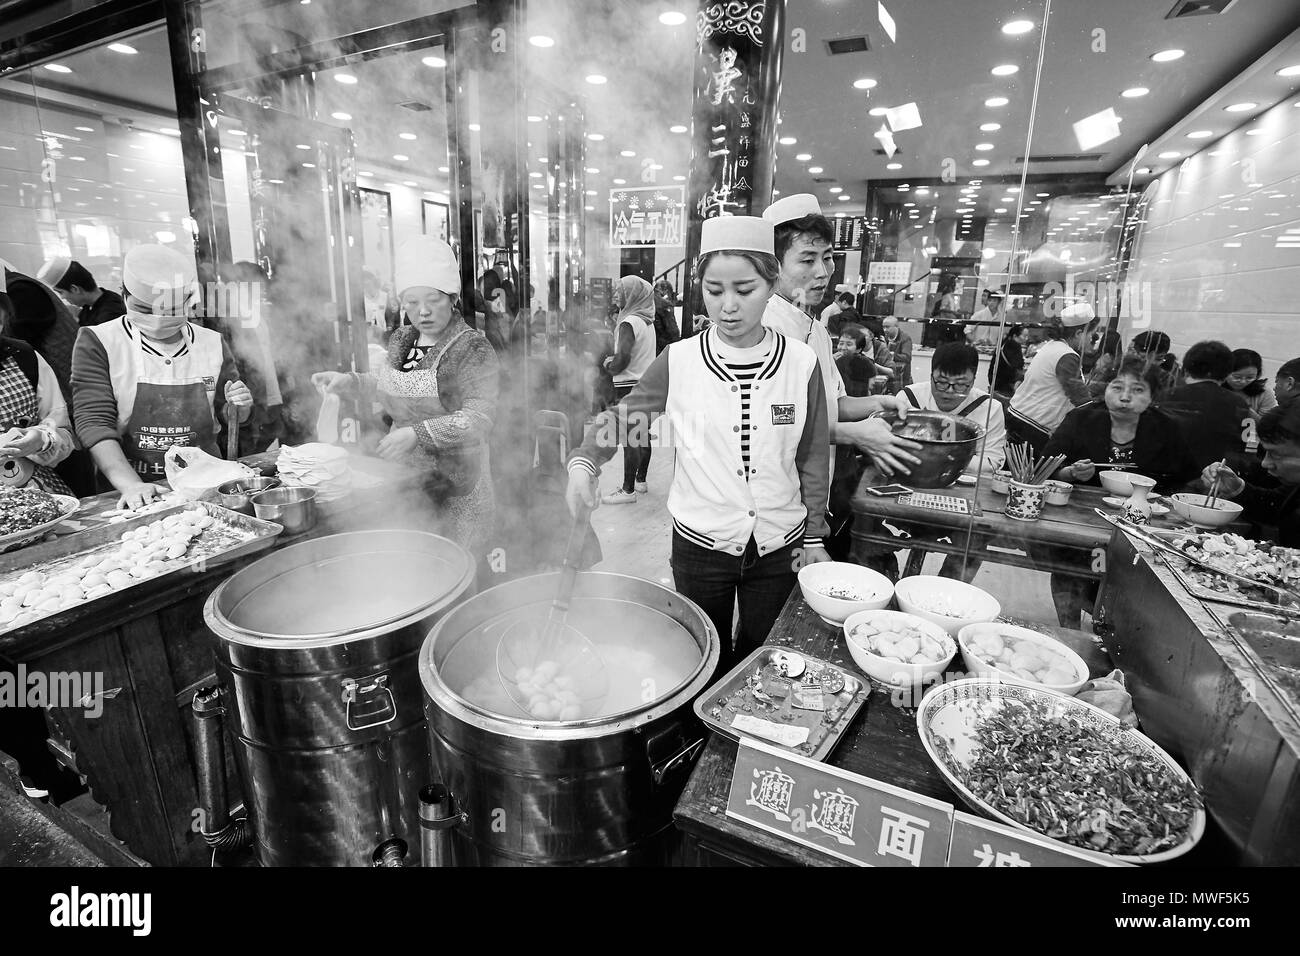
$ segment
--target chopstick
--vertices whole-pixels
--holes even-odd
[[[1214,508],[1221,487],[1223,470],[1226,466],[1226,457],[1220,461],[1219,466],[1216,470],[1214,479],[1211,485],[1207,499],[1206,508]]]
[[[1007,464],[1014,480],[1020,483],[1033,485],[1040,484],[1057,471],[1065,461],[1066,455],[1058,455],[1036,459],[1029,444],[1021,443],[1007,445]]]

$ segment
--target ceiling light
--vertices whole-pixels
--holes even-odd
[[[1042,205],[1041,200],[1034,199],[1036,200],[1030,200],[1029,205],[1032,206],[1037,206]]]
[[[664,168],[662,164],[655,163],[651,163],[648,168],[655,171],[660,171]]]
[[[659,23],[669,26],[679,26],[686,22],[686,14],[676,11],[667,11],[659,15]]]
[[[409,187],[413,188],[417,186],[417,182],[413,181],[403,181],[403,185]]]
[[[875,79],[863,77],[854,81],[853,85],[855,89],[864,90],[871,89],[878,85]]]
[[[444,68],[446,65],[446,60],[442,57],[430,55],[422,58],[421,62],[425,65],[432,68]]]
[[[972,166],[983,168],[989,165],[990,161],[986,159],[977,159],[972,161]]]
[[[1192,139],[1203,139],[1212,137],[1215,134],[1210,130],[1197,130],[1187,134],[1187,138]]]
[[[125,43],[116,42],[108,45],[108,50],[125,55],[133,55],[138,53],[137,49]]]
[[[910,207],[914,207],[916,203],[912,202],[907,202],[903,203],[904,208]]]
[[[1019,71],[1019,67],[1012,64],[1005,64],[994,67],[991,71],[992,75],[1001,77],[1013,75]]]
[[[74,71],[72,69],[64,65],[55,63],[44,64],[44,67],[48,71],[60,74],[69,74]]]
[[[1020,35],[1034,30],[1034,22],[1027,20],[1015,20],[1004,24],[1001,29],[1004,34],[1011,35]]]
[[[375,174],[371,171],[363,170],[359,172],[359,176],[366,177],[371,177]]]
[[[333,76],[335,81],[345,85],[354,85],[358,83],[358,79],[354,75],[346,73],[338,73]]]
[[[1266,131],[1263,129],[1257,128],[1246,131],[1245,135],[1250,136],[1263,135]]]
[[[686,133],[687,131],[687,127],[679,124],[670,127],[670,132],[677,134]]]
[[[797,139],[792,136],[786,136],[780,138],[778,141],[780,145],[794,145],[797,143]]]
[[[795,158],[798,161],[802,162],[806,162],[812,159],[812,155],[809,153],[798,153]]]
[[[1144,87],[1134,87],[1122,91],[1121,96],[1127,98],[1138,98],[1146,95],[1150,92],[1148,88]]]
[[[541,48],[548,48],[553,47],[555,43],[554,39],[549,36],[543,35],[534,35],[529,38],[529,41],[533,46]]]
[[[603,141],[605,138],[603,134],[593,132],[587,134],[587,138],[592,141]]]
[[[77,131],[90,133],[94,132],[93,128],[80,126],[74,128]]]
[[[997,108],[1005,106],[1009,103],[1009,99],[1005,97],[991,97],[993,98],[986,99],[984,105],[990,108]]]
[[[631,150],[621,150],[620,155],[627,158],[631,158],[636,156],[635,151]]]
[[[626,180],[621,178],[617,178],[612,181],[616,185],[626,185]]]
[[[403,140],[412,141],[417,140],[417,135],[412,133],[406,132],[399,133],[399,138]]]
[[[537,123],[543,121],[543,117],[536,115],[527,115],[527,122]]]
[[[835,187],[830,187],[828,191],[833,194],[841,193],[843,191],[842,187],[834,186]]]
[[[394,154],[393,157],[394,160],[400,162],[405,162],[409,160],[409,156],[402,154]]]
[[[533,171],[528,174],[532,178],[541,178],[543,174],[539,171]]]
[[[994,123],[986,123],[979,126],[980,131],[989,132],[1000,130],[1002,124]]]
[[[1178,49],[1170,49],[1154,53],[1150,58],[1152,61],[1163,63],[1178,60],[1184,56],[1185,51]]]
[[[675,175],[672,179],[676,182],[684,182],[687,178],[683,175]]]
[[[600,170],[594,167],[586,167],[585,172],[592,175],[599,174]]]
[[[312,146],[305,144],[296,144],[296,148],[300,150],[310,150]]]
[[[446,175],[449,171],[449,167],[445,166],[438,167],[438,172]]]
[[[898,170],[902,168],[902,163],[890,163],[885,167],[890,170]]]
[[[1036,194],[1038,198],[1046,198],[1050,197],[1050,192],[1041,192]]]
[[[839,201],[849,201],[851,198],[848,194],[842,194],[837,197]]]
[[[998,207],[993,211],[997,214],[1004,214],[1009,210],[1005,207]]]
[[[1153,170],[1149,167],[1144,166],[1136,170],[1137,175],[1149,175]]]
[[[1176,151],[1165,151],[1158,154],[1158,158],[1168,160],[1177,159],[1182,155]]]
[[[312,169],[316,168],[314,163],[305,162],[301,164],[303,168]]]
[[[886,115],[889,112],[889,108],[885,107],[877,107],[870,110],[869,111],[868,115],[874,117],[878,117]]]
[[[481,125],[477,123],[468,123],[468,129],[473,132],[477,132],[481,130]]]
[[[584,210],[587,211],[595,211],[595,207],[593,206],[584,206]]]
[[[1300,76],[1300,65],[1293,65],[1291,66],[1285,67],[1276,71],[1276,75],[1284,77]]]
[[[975,150],[984,152],[993,150],[995,148],[994,144],[990,143],[980,143],[975,146]]]
[[[331,114],[332,118],[339,121],[349,121],[353,118],[352,115],[346,112],[338,111]]]
[[[586,76],[585,79],[589,84],[596,85],[602,85],[608,82],[607,77],[601,74],[592,73]]]
[[[807,170],[808,173],[812,175],[817,175],[823,172],[823,167],[817,166],[810,166]]]
[[[587,190],[585,195],[592,196],[597,196],[599,191],[595,190]]]
[[[1242,102],[1226,106],[1224,110],[1232,113],[1249,111],[1256,108],[1258,104],[1253,102]]]

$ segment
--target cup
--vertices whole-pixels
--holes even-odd
[[[1029,521],[1038,520],[1043,510],[1047,489],[1046,483],[1032,484],[1011,480],[1008,483],[1009,491],[1005,513],[1008,517],[1018,520]]]

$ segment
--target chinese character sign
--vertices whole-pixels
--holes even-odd
[[[649,244],[680,246],[684,243],[686,220],[685,187],[679,186],[637,187],[610,190],[610,245],[618,247]]]
[[[958,811],[954,818],[948,866],[981,868],[1048,866],[1119,866],[1126,865],[1081,851],[1064,844]]]

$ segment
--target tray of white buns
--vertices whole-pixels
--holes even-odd
[[[208,502],[198,502],[131,518],[123,523],[101,527],[0,556],[0,635],[55,616],[88,614],[98,602],[165,576],[202,572],[271,546],[282,529],[279,524],[245,516]]]

